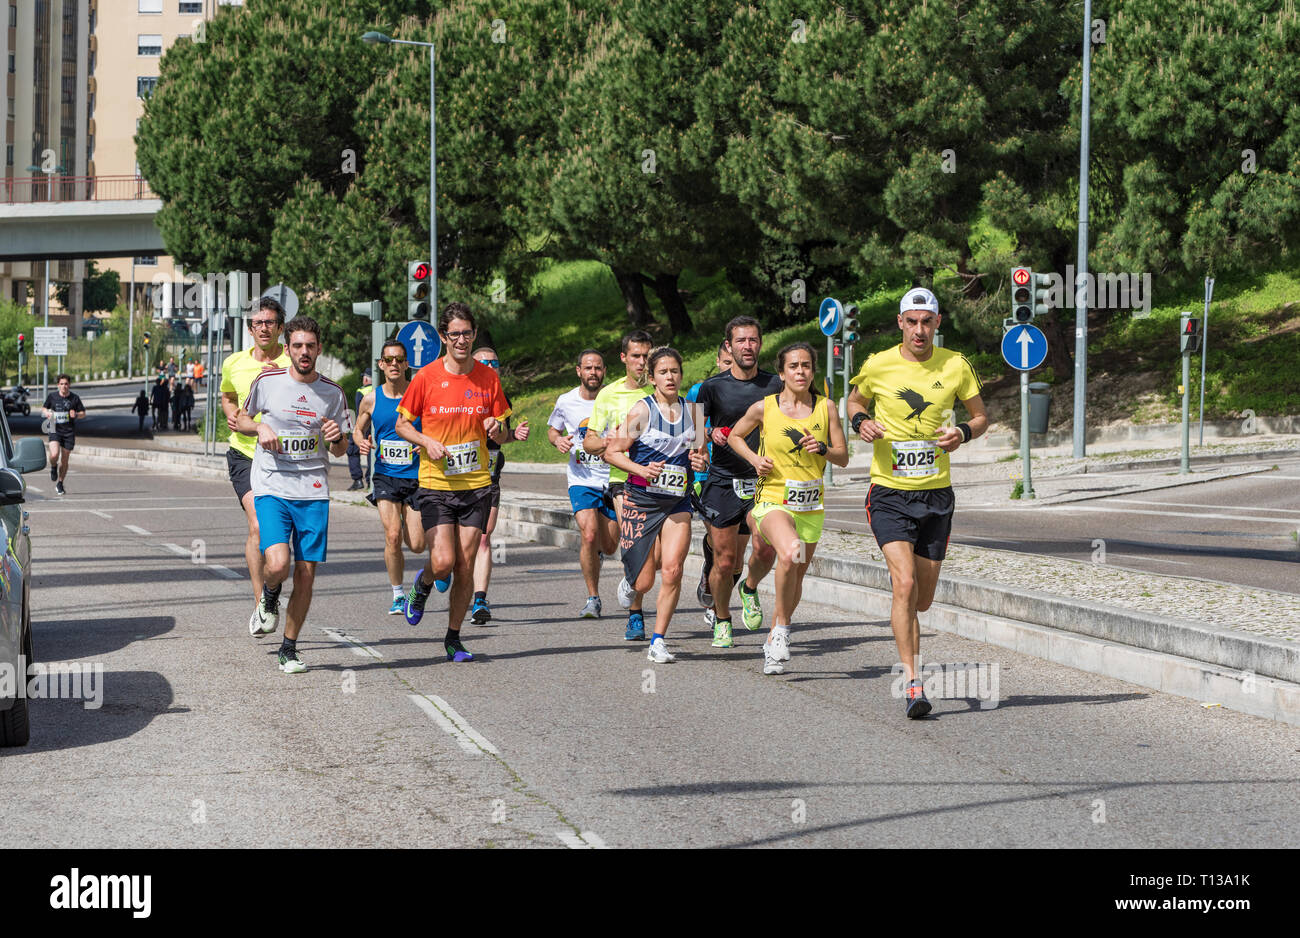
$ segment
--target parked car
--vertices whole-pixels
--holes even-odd
[[[25,694],[27,667],[34,659],[30,609],[31,557],[27,512],[23,508],[26,489],[22,474],[43,470],[46,465],[45,441],[38,437],[27,437],[14,442],[6,416],[0,413],[0,525],[5,543],[5,553],[0,559],[0,670],[7,670],[10,681],[0,680],[0,695],[0,747],[23,746],[29,741],[28,699]]]

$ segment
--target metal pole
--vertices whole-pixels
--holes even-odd
[[[435,96],[435,47],[430,43],[429,47],[430,69],[430,205],[429,209],[430,223],[430,261],[431,265],[430,284],[430,309],[432,322],[436,323],[439,315],[438,300],[438,263],[436,243],[436,123]]]
[[[134,256],[131,267],[131,277],[129,297],[128,336],[128,346],[127,379],[133,378],[133,331],[135,284],[135,261]]]
[[[1091,0],[1085,0],[1084,9],[1080,161],[1080,176],[1075,304],[1076,312],[1073,429],[1073,456],[1078,459],[1086,455],[1086,426],[1085,419],[1086,397],[1087,315],[1088,311],[1087,270],[1090,98]]]
[[[1203,445],[1204,435],[1204,403],[1206,376],[1206,357],[1208,345],[1208,313],[1215,279],[1207,277],[1205,284],[1205,300],[1201,341],[1201,376],[1200,399],[1199,432],[1198,447]]]
[[[48,296],[49,290],[49,262],[47,258],[45,262],[44,279],[44,293],[42,303],[44,310],[44,326],[48,329],[49,323]],[[42,401],[48,396],[48,355],[44,355],[43,360]]]
[[[1021,451],[1023,478],[1022,499],[1035,499],[1031,475],[1030,435],[1029,422],[1029,381],[1028,372],[1020,371],[1021,440]]]
[[[833,400],[835,381],[833,350],[833,336],[827,336],[826,359],[826,372],[827,378],[826,385],[829,396]],[[828,460],[825,465],[825,474],[826,486],[830,485],[833,479],[833,470],[832,465]],[[847,442],[849,430],[845,425],[844,430]]]
[[[1189,451],[1190,447],[1189,440],[1189,371],[1190,353],[1182,353],[1182,360],[1182,444],[1179,474],[1189,474]]]

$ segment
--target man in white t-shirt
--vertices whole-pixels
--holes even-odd
[[[596,397],[604,382],[605,366],[601,354],[592,348],[581,352],[576,370],[581,384],[560,396],[548,420],[548,439],[560,452],[568,454],[567,481],[571,506],[581,534],[580,561],[589,596],[579,616],[583,618],[600,618],[599,578],[602,555],[612,555],[617,547],[619,538],[618,526],[609,493],[609,467],[600,456],[587,453],[582,445]]]

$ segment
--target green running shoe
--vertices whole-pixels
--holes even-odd
[[[738,587],[743,611],[743,621],[746,628],[751,631],[759,630],[763,622],[763,612],[756,591],[749,591],[743,583]]]
[[[715,619],[713,627],[713,636],[712,647],[725,648],[735,647],[732,634],[732,622],[728,619]]]

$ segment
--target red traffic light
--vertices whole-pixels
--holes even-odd
[[[23,342],[25,339],[25,335],[21,333],[17,336],[19,342]]]
[[[428,279],[431,269],[429,263],[420,262],[413,267],[412,272],[413,279],[420,281]]]
[[[1188,334],[1192,334],[1197,332],[1198,321],[1194,319],[1187,319],[1185,331]]]
[[[1031,274],[1030,270],[1026,268],[1015,268],[1012,273],[1012,277],[1013,283],[1019,286],[1025,285],[1029,282]]]

